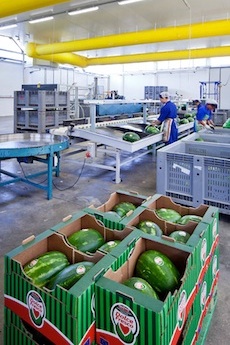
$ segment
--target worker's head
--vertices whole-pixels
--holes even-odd
[[[160,101],[163,103],[166,103],[169,99],[169,93],[167,92],[161,92],[159,96],[160,97]]]
[[[215,111],[216,107],[217,109],[218,104],[216,100],[212,99],[207,99],[205,103],[207,108],[210,110]]]
[[[196,99],[192,101],[192,105],[194,106],[198,106],[201,102],[200,100]]]

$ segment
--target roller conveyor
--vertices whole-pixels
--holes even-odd
[[[21,181],[27,183],[44,190],[47,192],[47,198],[52,199],[52,174],[55,173],[58,177],[60,172],[60,151],[69,148],[69,138],[66,136],[53,135],[49,134],[27,133],[18,133],[16,134],[6,134],[0,135],[0,174],[10,177],[10,179],[3,180],[1,177],[0,186]],[[37,172],[28,176],[21,176],[1,168],[1,161],[16,158],[18,162],[33,163],[33,161],[38,161],[47,165],[47,169],[44,171]],[[43,185],[35,182],[33,179],[41,175],[47,175],[47,184]],[[54,164],[55,160],[56,156],[56,164]]]

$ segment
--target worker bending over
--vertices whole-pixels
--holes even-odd
[[[214,99],[207,99],[205,103],[205,105],[201,105],[197,110],[196,118],[194,122],[194,131],[196,131],[196,133],[199,129],[199,124],[208,129],[214,129],[214,123],[212,119],[213,113],[217,107],[218,104],[217,103]]]

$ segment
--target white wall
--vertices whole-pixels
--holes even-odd
[[[205,67],[199,68],[199,67],[188,70],[184,69],[179,71],[171,69],[171,72],[165,71],[151,72],[151,68],[147,71],[139,72],[137,65],[135,72],[132,73],[128,68],[124,69],[124,66],[116,66],[112,67],[110,66],[106,68],[95,69],[94,73],[97,73],[98,85],[104,87],[104,93],[111,90],[118,90],[118,95],[124,95],[126,99],[144,99],[144,86],[157,86],[164,85],[168,86],[171,95],[175,95],[176,92],[186,99],[193,99],[200,98],[200,81],[221,81],[219,109],[230,109],[230,67],[212,68]],[[87,73],[79,69],[56,68],[58,69],[31,67],[26,67],[23,73],[23,65],[5,62],[0,62],[0,73],[1,77],[0,90],[0,116],[13,115],[14,110],[13,99],[14,90],[20,90],[22,84],[52,83],[59,84],[62,90],[66,90],[72,85],[79,87],[79,96],[83,97],[88,93],[87,88],[93,86],[96,74],[87,70]]]
[[[18,89],[19,90],[21,89],[21,85],[23,82],[23,69],[21,64],[16,64],[4,62],[0,62],[0,77],[1,81],[0,86],[0,116],[4,116],[13,115],[14,109],[14,100],[13,102],[14,91]]]
[[[118,89],[119,93],[124,95],[126,99],[140,99],[144,97],[144,86],[167,86],[171,95],[175,95],[177,93],[185,99],[200,99],[200,82],[203,81],[207,82],[210,81],[221,81],[220,93],[219,108],[224,109],[230,109],[230,68],[216,68],[210,69],[206,68],[204,69],[198,69],[195,71],[187,71],[159,72],[156,74],[137,74],[121,76],[110,76],[110,83],[111,89],[116,88]]]

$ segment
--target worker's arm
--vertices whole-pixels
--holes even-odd
[[[151,123],[153,127],[154,126],[162,124],[161,123],[161,121],[160,121],[156,119],[157,120],[155,120]]]

